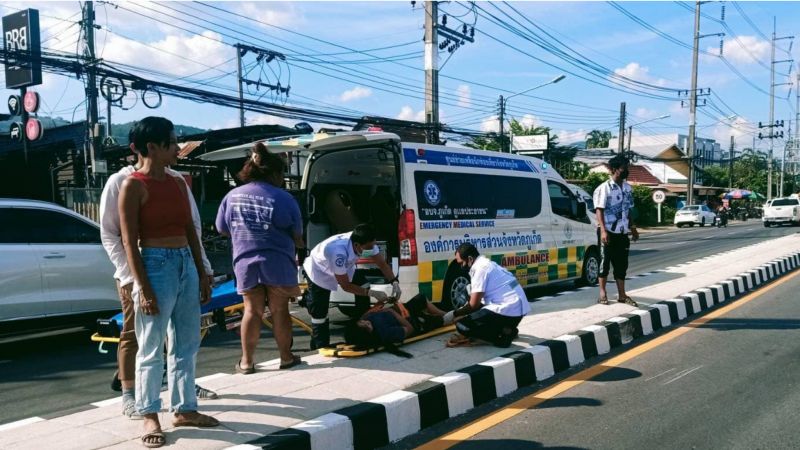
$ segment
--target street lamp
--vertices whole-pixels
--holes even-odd
[[[552,80],[531,88],[511,95],[507,97],[500,95],[499,102],[500,109],[499,118],[499,131],[501,147],[501,152],[511,151],[506,149],[506,145],[504,137],[504,119],[507,100],[510,98],[524,94],[548,85],[557,83],[564,79],[567,76],[564,74],[560,74]]]
[[[670,114],[665,114],[665,115],[635,123],[628,126],[628,137],[627,148],[626,152],[630,158],[632,134],[632,130],[634,126],[636,126],[653,121],[661,120],[670,117]]]

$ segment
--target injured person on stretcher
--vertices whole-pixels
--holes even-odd
[[[347,343],[362,348],[370,348],[382,346],[390,347],[396,344],[400,344],[407,338],[428,332],[452,323],[444,323],[445,312],[436,307],[422,294],[418,294],[407,302],[403,303],[398,302],[388,308],[382,308],[382,305],[373,308],[356,321],[345,328],[345,339]]]

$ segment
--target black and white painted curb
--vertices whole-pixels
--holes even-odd
[[[521,388],[547,379],[596,356],[608,353],[612,350],[720,304],[734,299],[800,267],[800,252],[796,252],[712,285],[620,315],[520,351],[515,351],[420,383],[365,402],[346,407],[229,449],[245,450],[258,449],[324,450],[337,449],[370,449],[386,445]]]

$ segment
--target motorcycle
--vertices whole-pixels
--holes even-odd
[[[714,219],[714,224],[717,228],[726,227],[727,227],[728,222],[727,213],[723,211],[719,211],[716,215]]]

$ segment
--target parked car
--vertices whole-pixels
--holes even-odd
[[[70,210],[54,204],[40,201],[11,199],[0,199],[0,332],[18,329],[12,323],[32,319],[48,319],[49,325],[71,322],[79,316],[87,316],[119,310],[120,305],[113,276],[115,270],[101,244],[98,224]],[[61,318],[55,322],[49,320],[56,317]]]
[[[675,214],[674,223],[679,228],[685,225],[693,226],[698,223],[701,227],[707,224],[711,225],[714,223],[714,219],[716,215],[712,210],[705,205],[690,205],[682,208]]]
[[[800,225],[800,199],[788,197],[786,198],[775,198],[766,204],[763,212],[762,221],[765,227],[769,227],[775,224],[787,223],[793,225]]]

